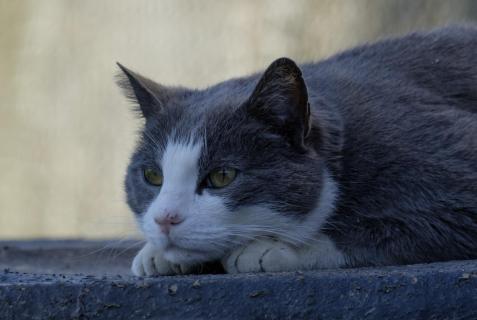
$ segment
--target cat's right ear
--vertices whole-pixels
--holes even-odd
[[[249,114],[275,132],[283,136],[289,140],[291,144],[302,150],[305,150],[305,140],[309,133],[311,128],[310,115],[310,106],[308,100],[307,88],[300,69],[293,60],[286,58],[281,58],[274,61],[266,70],[258,82],[251,96],[245,105]]]
[[[122,89],[126,97],[135,103],[139,105],[140,111],[146,119],[154,115],[157,115],[163,106],[164,102],[164,97],[163,96],[167,89],[153,81],[134,72],[117,62],[117,64],[123,73],[118,75],[117,82],[118,86]]]

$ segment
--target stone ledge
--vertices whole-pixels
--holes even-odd
[[[171,277],[141,278],[124,275],[39,274],[14,272],[14,268],[0,272],[0,307],[2,319],[65,319],[69,318],[88,319],[96,318],[109,319],[274,319],[379,319],[477,319],[477,261],[455,261],[450,262],[394,267],[350,269],[268,274],[175,276]],[[90,264],[101,265],[101,260],[90,260]]]

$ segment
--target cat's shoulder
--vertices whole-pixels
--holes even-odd
[[[447,56],[456,59],[466,58],[474,55],[477,47],[477,25],[455,25],[438,28],[428,31],[418,31],[402,36],[393,36],[373,42],[363,44],[336,54],[327,59],[317,63],[311,63],[303,65],[303,69],[312,69],[318,66],[323,66],[335,64],[342,64],[367,66],[370,63],[382,65],[397,66],[402,66],[403,63],[412,63],[416,64],[421,62],[425,63],[437,55]]]

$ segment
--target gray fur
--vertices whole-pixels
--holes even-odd
[[[204,90],[162,87],[122,67],[128,81],[122,83],[129,96],[137,101],[146,120],[138,146],[132,157],[126,179],[127,200],[132,210],[139,216],[160,190],[144,183],[141,168],[147,166],[158,167],[157,159],[169,137],[179,140],[202,139],[206,147],[200,161],[200,178],[197,182],[197,193],[204,187],[202,181],[210,170],[225,165],[239,168],[239,176],[229,187],[209,191],[224,198],[232,211],[241,206],[259,204],[300,220],[313,209],[320,193],[323,171],[328,168],[337,182],[340,192],[335,211],[322,229],[346,256],[348,266],[383,265],[477,258],[477,30],[469,27],[450,27],[426,33],[418,33],[352,49],[321,62],[302,65],[300,69],[289,59],[279,59],[264,73],[226,81]],[[308,101],[312,111],[308,115]]]

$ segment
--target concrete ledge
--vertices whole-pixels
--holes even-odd
[[[65,319],[69,318],[86,319],[98,318],[109,319],[327,319],[477,319],[477,261],[458,261],[431,264],[380,268],[371,268],[270,274],[226,275],[204,275],[149,278],[140,278],[123,275],[72,275],[56,274],[42,275],[3,270],[0,274],[0,319]],[[101,261],[89,261],[93,266]]]

